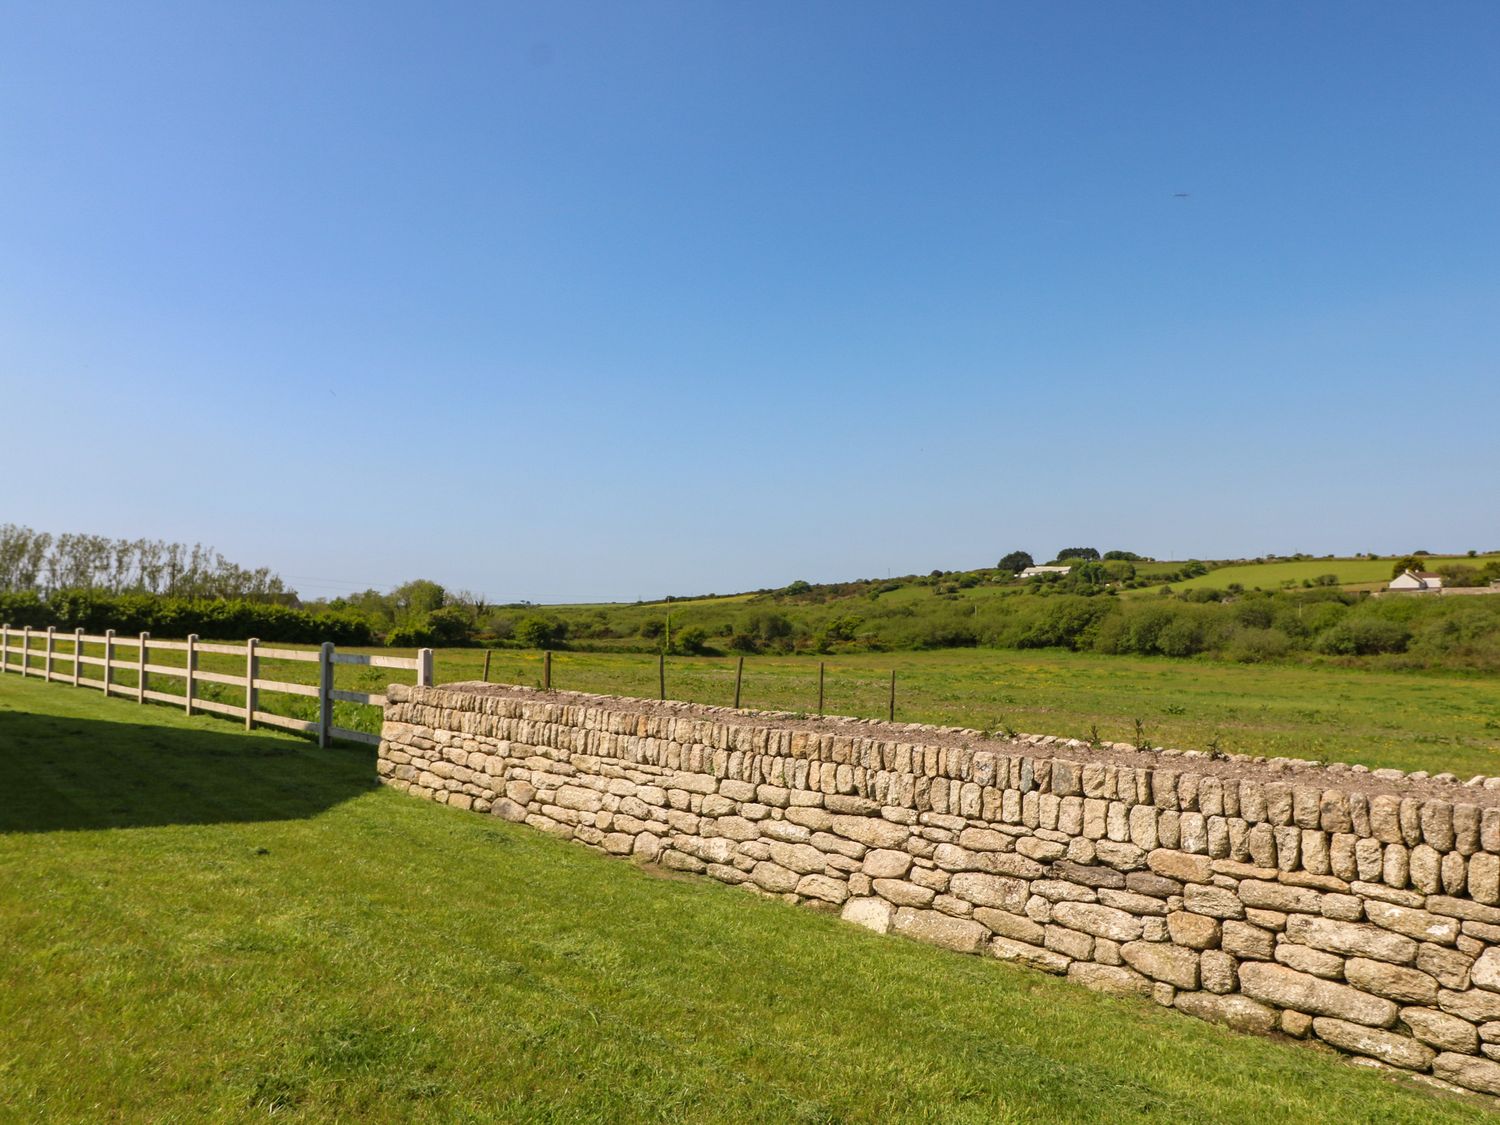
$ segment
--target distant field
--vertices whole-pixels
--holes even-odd
[[[0,678],[0,932],[0,1120],[22,1122],[801,1122],[1082,1123],[1163,1121],[1428,1125],[1494,1120],[1487,1099],[1450,1096],[1358,1067],[1324,1050],[1231,1032],[1139,1000],[1116,1000],[1021,967],[863,931],[828,915],[760,899],[714,881],[655,873],[499,820],[434,805],[376,786],[369,748],[320,750],[297,739],[9,676]]]
[[[870,717],[886,715],[890,671],[897,671],[897,719],[1083,737],[1095,726],[1106,740],[1132,740],[1140,717],[1153,744],[1205,749],[1214,739],[1225,751],[1318,758],[1459,774],[1500,773],[1500,681],[1493,677],[1351,669],[1328,665],[1244,665],[1197,660],[1081,654],[1058,650],[955,649],[942,651],[846,655],[826,658],[825,712]],[[562,653],[553,656],[553,685],[558,688],[655,697],[658,690],[656,658],[650,654]],[[817,709],[817,656],[747,657],[742,702],[747,707],[813,712]],[[668,657],[667,690],[669,698],[722,705],[733,703],[734,657]],[[541,683],[541,653],[498,649],[492,655],[490,680],[533,685]],[[480,649],[444,649],[437,652],[435,670],[439,683],[481,678],[484,654]],[[410,683],[410,675],[342,665],[336,669],[336,687],[376,691],[396,677]],[[378,731],[378,710],[338,703],[335,721],[353,729]],[[315,665],[267,661],[266,677],[311,683]],[[312,699],[262,694],[278,713],[313,718]],[[243,702],[237,688],[204,684],[202,694],[231,703]],[[202,668],[233,671],[231,658],[203,655]],[[162,652],[161,661],[180,663],[181,653]],[[119,678],[134,683],[128,669]]]
[[[1382,585],[1392,577],[1392,560],[1388,558],[1339,558],[1240,564],[1218,568],[1196,578],[1172,584],[1174,590],[1206,589],[1224,589],[1235,582],[1249,589],[1277,590],[1285,583],[1299,584],[1332,573],[1343,586],[1371,584]],[[1432,567],[1453,564],[1477,566],[1498,557],[1492,554],[1476,556],[1430,556],[1425,565]]]

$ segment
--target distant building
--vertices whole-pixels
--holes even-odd
[[[1020,572],[1019,577],[1024,579],[1038,577],[1045,575],[1053,574],[1064,576],[1071,572],[1072,567],[1068,565],[1048,565],[1046,566],[1030,566],[1025,568]]]
[[[1422,592],[1437,592],[1443,589],[1443,577],[1434,573],[1405,570],[1388,584],[1387,589],[1393,591]]]

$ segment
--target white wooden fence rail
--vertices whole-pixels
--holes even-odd
[[[182,705],[189,716],[196,710],[243,718],[247,731],[258,723],[316,735],[321,747],[336,738],[378,745],[379,736],[338,726],[333,723],[334,701],[381,707],[387,702],[384,694],[333,688],[333,666],[341,664],[416,671],[417,685],[433,684],[433,649],[419,649],[416,657],[339,653],[329,641],[316,651],[266,647],[253,638],[241,644],[204,643],[192,634],[184,641],[152,640],[145,631],[137,636],[117,636],[112,629],[101,635],[86,635],[81,629],[70,633],[0,625],[0,671],[103,690],[107,694],[131,697],[141,704],[149,701]],[[260,691],[288,693],[318,699],[318,719],[311,722],[258,709]],[[316,663],[319,667],[316,686],[262,678],[259,665],[263,659]],[[195,697],[195,684],[202,682],[239,687],[246,693],[244,706]],[[198,658],[201,653],[240,657],[244,662],[244,672],[229,674],[199,669]],[[152,650],[185,651],[183,666],[151,663],[149,656]],[[181,680],[181,694],[152,689],[148,686],[151,675]],[[134,686],[114,682],[117,668],[136,672]],[[85,665],[102,668],[100,679],[82,675]],[[102,645],[102,656],[86,655],[84,644]],[[134,650],[121,659],[118,648]],[[69,665],[68,672],[57,670],[57,664]],[[20,663],[12,663],[11,655],[20,655]],[[30,662],[40,656],[40,668]],[[45,637],[43,647],[32,643]]]

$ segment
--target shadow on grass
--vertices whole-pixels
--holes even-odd
[[[307,818],[375,787],[374,749],[320,749],[309,743],[269,735],[144,723],[138,724],[0,710],[0,832],[31,832],[298,819]]]

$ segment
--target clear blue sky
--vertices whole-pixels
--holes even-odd
[[[1500,4],[1100,3],[80,4],[52,1],[7,6],[0,45],[0,518],[46,529],[206,541],[245,565],[270,564],[309,596],[427,576],[501,599],[621,599],[986,565],[1008,550],[1090,545],[1167,557],[1500,548]]]

